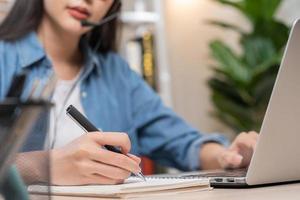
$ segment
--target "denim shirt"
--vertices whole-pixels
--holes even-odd
[[[87,45],[84,49],[85,63],[81,77],[80,87],[81,101],[84,111],[88,118],[99,128],[107,132],[124,132],[128,134],[132,144],[131,153],[141,156],[147,156],[160,164],[178,168],[182,170],[195,170],[200,168],[199,151],[203,144],[209,142],[216,142],[224,145],[228,145],[226,138],[217,134],[206,134],[200,133],[189,125],[171,110],[165,106],[160,98],[144,81],[141,77],[131,70],[127,63],[119,56],[114,53],[109,53],[101,55],[94,53]],[[14,75],[25,70],[29,73],[29,80],[26,84],[25,93],[29,91],[32,85],[33,80],[37,78],[44,79],[48,71],[52,69],[50,60],[46,56],[43,48],[39,41],[34,31],[16,42],[0,42],[0,100],[3,100]],[[33,141],[37,144],[42,143],[40,137],[35,137],[31,135],[28,141]],[[46,134],[40,132],[35,135]]]

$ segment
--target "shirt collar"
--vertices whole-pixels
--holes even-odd
[[[41,44],[38,40],[37,36],[35,32],[32,32],[30,33],[17,42],[17,46],[18,56],[20,59],[20,61],[21,67],[26,68],[30,66],[36,62],[46,57],[45,54],[44,50]]]
[[[38,39],[36,32],[31,32],[17,43],[17,47],[18,55],[20,59],[20,63],[22,68],[26,68],[39,61],[46,58],[46,55],[44,49],[42,45]],[[84,75],[88,76],[93,70],[97,70],[96,71],[99,75],[101,71],[101,64],[99,58],[99,57],[96,52],[93,51],[85,40],[82,40],[81,44],[79,45],[82,47],[84,55],[85,60],[84,65]]]

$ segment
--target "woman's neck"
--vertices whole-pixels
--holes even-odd
[[[53,65],[54,70],[60,79],[69,80],[75,77],[78,73],[83,63],[83,57],[79,49],[80,35],[75,35],[69,34],[62,30],[53,26],[49,20],[44,19],[37,32],[39,40],[41,41],[44,47],[45,51],[47,55],[50,59]]]

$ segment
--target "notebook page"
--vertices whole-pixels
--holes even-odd
[[[146,178],[147,181],[141,181],[140,179],[134,178],[129,178],[124,184],[120,185],[120,192],[123,193],[135,192],[146,191],[155,191],[171,189],[184,188],[188,187],[201,186],[209,185],[209,183],[208,179],[204,178],[205,179],[177,179],[171,178],[173,179],[165,178],[156,178],[150,177],[152,178]]]
[[[212,190],[212,187],[203,186],[199,186],[195,187],[181,188],[175,189],[165,190],[159,191],[141,192],[122,194],[117,197],[121,198],[128,199],[126,200],[133,198],[136,200],[139,198],[141,198],[144,200],[165,199],[167,199],[163,197],[167,197],[168,199],[175,200],[176,198],[183,199],[189,199],[188,196],[192,194],[193,196],[199,193],[200,192]]]
[[[207,178],[201,179],[176,179],[154,178],[147,178],[146,182],[140,180],[136,178],[131,177],[124,182],[124,184],[114,185],[99,185],[77,186],[51,186],[51,193],[54,195],[59,195],[82,196],[87,196],[110,197],[115,197],[125,194],[156,191],[170,190],[174,190],[182,188],[199,187],[203,188],[204,187],[209,187],[209,182]],[[33,194],[42,194],[48,192],[47,186],[36,185],[28,186],[28,191]]]

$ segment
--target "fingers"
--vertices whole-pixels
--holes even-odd
[[[119,168],[114,166],[108,165],[101,163],[93,161],[89,161],[84,164],[85,166],[83,167],[91,173],[89,174],[96,174],[114,180],[124,180],[128,178],[131,174],[132,173],[124,169]]]
[[[116,153],[103,149],[98,148],[95,146],[96,148],[94,148],[90,158],[96,161],[124,169],[130,172],[137,173],[141,171],[140,167],[139,166],[140,162],[139,158],[130,154],[129,155],[125,155]],[[109,145],[121,147],[122,151],[126,154],[130,151],[131,145],[130,140],[127,134],[123,133],[99,133],[95,132],[97,133],[90,133],[90,138],[94,141],[99,145],[103,146],[104,145]]]
[[[255,132],[253,131],[248,133],[244,132],[238,135],[231,145],[230,150],[231,150],[239,151],[240,149],[238,148],[243,147],[247,147],[253,149],[255,148],[258,138],[258,134]]]
[[[228,169],[239,168],[241,166],[243,159],[243,157],[241,155],[234,151],[226,150],[219,158],[219,163],[220,163],[222,168]]]
[[[129,156],[131,158],[139,164],[141,163],[141,158],[138,157],[132,154],[127,154],[127,156]]]
[[[141,171],[141,170],[139,165],[140,164],[130,157],[126,155],[116,153],[103,149],[95,149],[90,155],[91,157],[89,158],[98,162],[104,163],[108,165],[114,166],[128,171],[130,172],[137,173]]]
[[[88,133],[89,137],[100,145],[102,146],[106,145],[110,145],[114,146],[119,147],[121,148],[123,153],[126,154],[130,151],[131,147],[131,143],[129,138],[127,134],[125,133],[103,133],[95,132],[93,133]]]
[[[220,157],[220,164],[226,168],[236,168],[247,167],[249,164],[251,160],[258,139],[258,135],[256,132],[252,131],[247,133],[245,132],[242,133],[237,136],[228,150]]]
[[[251,132],[248,132],[249,137],[250,137],[257,141],[259,137],[259,134],[258,133],[254,131],[249,131]]]
[[[112,179],[98,174],[91,174],[90,176],[86,177],[83,179],[81,184],[79,185],[92,185],[92,184],[96,185],[100,185],[104,184],[107,185],[111,185],[120,184],[124,182],[124,179],[119,179],[121,180],[116,179]]]
[[[61,148],[53,151],[52,159],[55,167],[52,168],[54,184],[62,185],[93,184],[115,184],[123,182],[123,180],[130,176],[131,172],[136,173],[140,172],[141,170],[139,166],[140,162],[140,158],[130,154],[126,155],[112,152],[102,148],[102,146],[107,145],[117,146],[122,148],[123,152],[127,154],[130,151],[131,145],[129,138],[126,134],[118,133],[90,133],[78,138]]]

